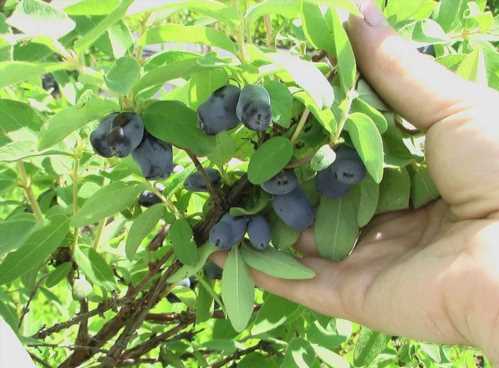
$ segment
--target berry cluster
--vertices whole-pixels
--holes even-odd
[[[363,180],[366,175],[366,169],[361,159],[356,151],[346,146],[340,146],[336,151],[336,160],[327,168],[319,172],[316,177],[316,188],[319,193],[328,198],[340,198],[347,194],[351,188]]]
[[[247,232],[251,246],[257,250],[263,250],[268,247],[271,239],[271,231],[269,223],[263,216],[259,215],[248,217],[247,216],[235,217],[227,213],[222,218],[211,230],[209,236],[209,242],[213,244],[222,250],[228,250],[240,243]]]
[[[143,121],[139,115],[133,112],[115,112],[107,116],[101,121],[99,125],[90,135],[90,141],[96,153],[107,158],[115,156],[122,158],[131,154],[140,167],[144,177],[150,180],[167,178],[172,172],[174,167],[172,145],[161,141],[153,136],[145,130]]]
[[[223,131],[232,129],[242,122],[250,129],[259,132],[264,131],[269,127],[272,120],[272,113],[270,96],[268,92],[265,88],[254,85],[247,85],[242,90],[237,87],[231,85],[227,85],[215,91],[198,109],[198,120],[200,128],[208,135],[214,135]]]
[[[302,189],[299,185],[298,180],[294,172],[290,170],[285,170],[280,173],[268,181],[262,184],[261,187],[264,191],[272,195],[272,206],[276,214],[285,224],[298,231],[303,231],[312,225],[315,217],[313,208],[309,200]]]

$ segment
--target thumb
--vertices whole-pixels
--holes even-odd
[[[347,30],[356,56],[360,71],[372,86],[391,107],[420,129],[427,129],[434,123],[442,120],[456,113],[472,100],[476,99],[477,87],[472,83],[462,79],[438,63],[431,57],[421,54],[411,42],[404,39],[391,28],[382,13],[373,0],[356,0],[363,17],[352,16],[347,25]],[[480,91],[479,95],[484,93]]]

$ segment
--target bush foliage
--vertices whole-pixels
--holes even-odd
[[[326,317],[254,287],[249,268],[286,279],[314,278],[314,273],[295,260],[292,246],[300,235],[291,216],[306,201],[313,210],[313,227],[320,254],[337,262],[350,255],[362,230],[376,214],[423,206],[439,197],[424,160],[424,136],[385,105],[359,74],[343,22],[349,14],[359,12],[351,0],[176,0],[89,0],[75,1],[0,0],[0,316],[13,328],[39,367],[121,367],[238,367],[485,366],[484,358],[475,350],[431,345],[383,335],[347,321]],[[499,89],[499,71],[497,1],[469,0],[378,0],[390,23],[416,46],[461,76]],[[135,154],[103,158],[93,150],[89,137],[107,115],[120,111],[133,112],[142,120],[147,134],[173,147],[173,165],[164,177],[144,178],[144,168]],[[238,119],[267,98],[260,87],[270,96],[272,124],[258,132],[249,120],[209,136],[199,123],[198,109],[226,84],[236,87],[256,86],[237,107]],[[207,259],[217,249],[209,232],[227,212],[236,217],[259,219],[250,226],[250,239],[227,238],[231,248],[222,276]],[[342,194],[327,196],[317,180],[334,162],[339,146],[356,150],[363,169],[341,169],[345,180],[352,181]],[[271,195],[268,181],[284,170],[293,171],[301,192],[285,198]],[[353,178],[366,174],[359,184]]]

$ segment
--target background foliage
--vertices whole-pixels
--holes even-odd
[[[237,367],[464,366],[489,366],[479,352],[458,347],[437,346],[383,335],[344,320],[328,318],[275,296],[254,290],[247,276],[224,275],[223,283],[206,278],[201,269],[212,248],[209,244],[197,250],[192,235],[199,246],[206,242],[208,230],[226,210],[254,213],[267,210],[268,198],[259,196],[245,178],[258,184],[260,177],[293,165],[310,198],[319,207],[315,229],[321,254],[339,261],[351,252],[359,231],[377,213],[422,206],[438,196],[425,168],[423,136],[386,107],[357,73],[354,57],[341,21],[357,8],[348,0],[175,0],[89,0],[77,1],[3,0],[0,4],[0,316],[14,329],[40,367],[107,366]],[[471,0],[378,0],[391,24],[418,47],[432,45],[438,61],[465,78],[499,89],[499,57],[496,46],[499,40],[498,1]],[[174,145],[176,171],[164,184],[163,204],[146,211],[137,204],[137,196],[144,190],[158,191],[154,183],[144,181],[133,159],[102,159],[93,153],[87,138],[102,117],[120,109],[140,112],[149,131]],[[197,129],[195,110],[214,90],[229,82],[233,84],[262,83],[271,94],[274,126],[268,133],[259,135],[242,127],[210,138]],[[338,206],[338,202],[321,200],[310,184],[317,168],[328,161],[328,143],[350,142],[360,154],[371,175]],[[218,206],[207,193],[189,193],[181,187],[184,179],[195,170],[193,161],[222,171],[224,205]],[[273,246],[288,253],[298,234],[272,217]],[[293,160],[281,157],[276,144],[267,152],[254,153],[271,136],[282,136],[293,146]],[[198,282],[193,289],[173,283],[193,274]],[[341,239],[342,249],[331,249],[331,238]],[[273,265],[269,255],[261,267],[269,272]],[[333,214],[340,222],[335,233],[331,228]],[[241,290],[237,298],[230,295],[233,290]],[[225,308],[233,321],[225,319]],[[173,292],[179,302],[171,302]]]

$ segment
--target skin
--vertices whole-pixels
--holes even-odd
[[[499,158],[499,127],[496,110],[499,105],[499,95],[496,91],[463,80],[418,51],[393,31],[373,4],[367,0],[358,2],[364,17],[352,17],[346,25],[361,73],[389,105],[419,129],[426,131],[427,141],[426,152],[431,174],[442,195],[442,199],[422,209],[388,214],[374,219],[364,232],[353,254],[343,262],[335,263],[318,258],[312,231],[305,232],[296,246],[303,255],[302,262],[316,271],[317,277],[307,281],[289,281],[276,279],[254,271],[253,276],[258,286],[324,314],[349,319],[386,333],[439,343],[471,345],[481,348],[497,367],[499,359]],[[221,266],[225,256],[219,252],[214,258]]]

